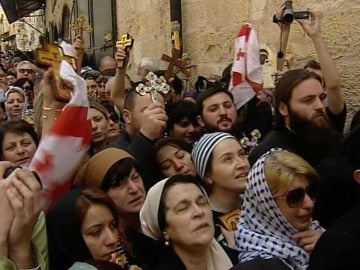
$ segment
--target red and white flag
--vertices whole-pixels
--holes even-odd
[[[242,27],[235,41],[235,56],[231,72],[231,79],[229,87],[229,91],[233,94],[236,107],[238,110],[256,95],[260,93],[263,89],[263,80],[262,67],[260,61],[259,49],[257,36],[250,24],[246,23]]]
[[[88,111],[89,103],[86,92],[86,82],[79,76],[75,72],[70,65],[66,61],[62,61],[60,68],[60,76],[65,80],[71,82],[74,86],[73,96],[61,113],[56,122],[48,134],[43,137],[30,165],[30,169],[37,172],[42,181],[43,187],[42,193],[45,200],[45,210],[48,210],[59,197],[70,190],[71,186],[71,181],[75,170],[83,158],[90,146],[91,142],[91,123],[88,116]]]

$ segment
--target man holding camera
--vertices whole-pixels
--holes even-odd
[[[275,100],[276,108],[277,128],[264,139],[253,151],[248,158],[252,164],[263,154],[272,148],[280,147],[296,153],[315,166],[320,160],[329,155],[334,154],[330,151],[337,148],[339,136],[336,131],[342,130],[345,122],[346,114],[346,109],[340,85],[340,80],[334,63],[328,50],[324,39],[321,34],[321,30],[320,26],[321,20],[319,14],[309,10],[310,17],[310,21],[298,21],[306,33],[311,39],[315,47],[322,68],[323,78],[319,77],[314,73],[303,70],[293,70],[286,73],[279,79],[275,89]],[[285,23],[283,16],[286,5],[282,4],[277,10],[274,21],[279,25]],[[322,79],[325,83],[326,89],[323,88]]]

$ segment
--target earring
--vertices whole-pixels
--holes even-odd
[[[205,178],[205,183],[209,185],[212,185],[213,183],[213,182],[210,178],[206,177]]]
[[[170,240],[169,235],[165,232],[163,232],[165,242],[164,243],[166,247],[170,246]]]

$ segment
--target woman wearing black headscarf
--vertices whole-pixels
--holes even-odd
[[[85,189],[79,188],[71,191],[60,199],[49,213],[47,219],[48,240],[50,263],[50,268],[55,270],[71,269],[127,269],[126,258],[118,252],[117,248],[118,230],[117,232],[118,218],[115,207],[111,199],[103,192],[97,189]],[[115,262],[109,265],[108,261]]]

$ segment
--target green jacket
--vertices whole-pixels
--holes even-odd
[[[49,265],[48,252],[47,241],[46,224],[45,215],[42,211],[39,216],[36,224],[33,231],[32,239],[33,249],[37,259],[38,267],[34,268],[34,270],[49,270]],[[0,269],[5,270],[19,270],[15,263],[9,259],[5,257],[0,257]]]

